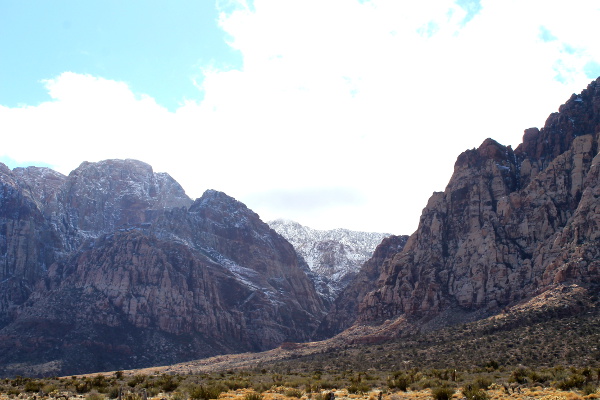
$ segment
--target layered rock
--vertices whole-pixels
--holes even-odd
[[[3,249],[5,281],[25,282],[27,290],[2,292],[2,315],[5,327],[0,330],[0,358],[4,374],[68,374],[170,363],[223,353],[266,350],[287,341],[307,341],[324,313],[324,306],[307,274],[308,268],[290,244],[243,204],[222,193],[210,190],[193,203],[178,184],[166,174],[155,174],[149,165],[133,160],[110,160],[97,163],[84,163],[67,177],[42,169],[2,169],[4,227],[17,226],[20,230],[5,231],[6,244]]]
[[[600,80],[596,80],[579,95],[575,95],[546,121],[544,129],[526,129],[522,143],[515,151],[490,139],[485,140],[478,149],[468,150],[458,157],[452,177],[444,192],[434,193],[423,212],[418,229],[410,238],[403,251],[386,259],[377,289],[365,296],[360,306],[360,322],[375,322],[402,316],[422,322],[448,315],[449,310],[468,319],[470,314],[480,316],[547,290],[557,285],[572,282],[583,284],[594,282],[600,277],[597,258],[599,252],[597,207],[600,207],[598,171],[598,146],[600,127]]]
[[[36,282],[46,274],[48,268],[56,259],[56,254],[61,251],[61,241],[56,227],[45,218],[43,212],[43,197],[52,197],[54,182],[64,180],[64,176],[57,173],[51,174],[50,184],[37,187],[28,186],[21,178],[19,172],[14,173],[4,165],[0,163],[0,327],[4,326],[14,314],[16,307],[24,303],[31,293]]]

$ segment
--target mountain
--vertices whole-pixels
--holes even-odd
[[[286,341],[308,341],[325,312],[324,304],[307,275],[308,267],[290,244],[243,204],[221,192],[210,190],[194,201],[188,198],[181,186],[167,174],[155,173],[149,165],[136,160],[108,160],[95,163],[84,163],[66,177],[46,168],[9,169],[0,164],[0,245],[2,266],[0,278],[0,375],[70,374],[165,364],[225,353],[263,350],[275,347]]]
[[[411,236],[402,251],[391,254],[380,263],[382,271],[378,279],[378,288],[365,295],[361,302],[357,324],[378,324],[388,321],[432,328],[479,319],[518,304],[527,304],[533,298],[543,293],[561,293],[575,284],[593,298],[597,296],[600,271],[600,159],[598,155],[600,128],[600,78],[578,95],[574,94],[557,112],[550,115],[542,129],[532,128],[525,131],[522,143],[515,150],[487,138],[477,149],[467,150],[457,158],[453,174],[444,192],[433,193],[422,213],[417,231]]]
[[[333,302],[338,295],[357,275],[363,264],[372,256],[375,249],[390,234],[384,233],[351,231],[347,229],[319,230],[304,226],[294,221],[279,219],[268,222],[269,226],[288,240],[307,263],[314,276],[314,281],[321,283],[316,287],[321,287],[324,296]]]
[[[359,305],[367,294],[378,288],[378,280],[381,273],[385,268],[391,256],[401,251],[404,247],[408,239],[407,235],[398,236],[392,235],[387,237],[378,245],[370,259],[365,262],[361,268],[348,285],[344,287],[334,301],[327,314],[320,324],[316,332],[315,337],[319,339],[325,339],[333,336],[352,326],[356,321],[358,317]]]

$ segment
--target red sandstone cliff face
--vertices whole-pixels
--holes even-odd
[[[379,288],[366,295],[360,306],[360,322],[382,321],[403,315],[412,319],[426,321],[454,309],[457,313],[494,312],[505,306],[547,290],[558,284],[574,281],[581,284],[597,283],[600,276],[598,254],[600,192],[598,144],[600,131],[600,80],[596,80],[579,95],[575,95],[554,114],[549,117],[543,129],[525,130],[524,141],[515,151],[488,138],[478,149],[468,150],[458,157],[453,175],[444,192],[434,193],[423,212],[418,229],[410,238],[403,251],[386,259],[378,282]]]
[[[46,373],[65,374],[171,363],[223,353],[266,350],[287,341],[307,341],[324,313],[324,306],[306,272],[307,267],[288,242],[271,229],[243,204],[220,192],[208,191],[193,203],[167,174],[157,174],[146,164],[132,160],[109,160],[98,163],[84,163],[67,177],[43,169],[14,170],[2,169],[3,226],[19,226],[18,230],[5,230],[6,245],[2,254],[10,267],[2,271],[7,282],[20,282],[27,290],[4,291],[0,311],[4,322],[0,331],[0,356],[5,374],[34,373],[44,366]],[[47,235],[53,235],[54,242],[45,241]]]

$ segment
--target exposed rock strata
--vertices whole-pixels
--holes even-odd
[[[230,352],[257,351],[275,347],[285,341],[307,341],[324,313],[324,306],[307,274],[308,268],[289,243],[264,223],[247,206],[220,192],[208,191],[195,202],[188,198],[182,188],[168,175],[154,173],[149,165],[133,160],[108,160],[97,163],[84,163],[67,177],[46,169],[34,168],[10,170],[4,166],[0,167],[1,190],[2,290],[0,300],[0,356],[5,374],[30,373],[46,365],[49,373],[63,374],[169,363]]]
[[[403,251],[386,260],[378,283],[379,288],[366,295],[360,306],[360,322],[376,322],[403,316],[415,320],[427,321],[452,308],[458,312],[496,312],[503,307],[547,290],[556,285],[573,281],[583,283],[597,282],[600,277],[598,234],[600,192],[598,144],[600,131],[600,80],[596,80],[579,95],[575,95],[546,121],[544,129],[526,129],[522,144],[515,150],[487,138],[478,149],[468,150],[458,157],[453,175],[444,192],[434,193],[423,212],[418,229],[410,238]]]

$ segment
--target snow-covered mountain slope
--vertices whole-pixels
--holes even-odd
[[[375,249],[385,237],[391,236],[387,233],[364,232],[352,231],[347,229],[319,230],[304,226],[294,221],[280,219],[268,222],[269,226],[291,243],[299,254],[303,257],[316,277],[328,282],[331,294],[334,297],[355,277],[364,262],[371,257]]]

